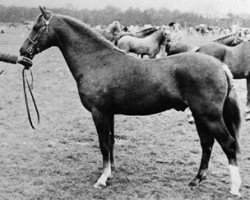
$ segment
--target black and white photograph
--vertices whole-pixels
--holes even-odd
[[[0,176],[0,200],[194,200],[250,200],[250,0],[244,0],[50,0],[0,0]]]

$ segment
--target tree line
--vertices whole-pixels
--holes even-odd
[[[131,25],[139,25],[141,26],[146,24],[159,25],[168,24],[171,22],[177,22],[184,26],[194,26],[200,24],[205,24],[214,26],[227,27],[232,25],[235,21],[241,23],[241,26],[250,27],[250,17],[246,18],[241,18],[230,13],[229,13],[227,17],[223,19],[215,18],[211,18],[205,17],[201,15],[189,12],[181,12],[177,10],[172,11],[168,9],[164,8],[157,10],[153,9],[141,10],[138,8],[129,8],[124,11],[118,8],[110,6],[108,6],[103,9],[97,10],[90,10],[88,9],[76,10],[61,8],[53,9],[49,9],[55,13],[65,14],[79,19],[92,26],[100,25],[107,25],[111,23],[116,20],[120,22],[121,24],[126,26]],[[17,6],[6,7],[0,5],[0,22],[21,23],[25,21],[33,21],[40,12],[38,8],[16,7]]]

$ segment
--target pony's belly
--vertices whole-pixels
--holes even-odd
[[[168,100],[163,102],[161,101],[154,101],[150,102],[150,103],[145,100],[145,101],[139,103],[129,104],[117,106],[115,110],[114,111],[115,114],[134,115],[147,115],[159,113],[173,108],[174,109],[180,111],[178,110],[184,111],[187,107],[187,105],[183,102],[179,100]]]

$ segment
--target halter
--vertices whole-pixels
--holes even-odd
[[[47,20],[46,20],[43,15],[42,18],[43,19],[45,23],[40,31],[35,35],[33,39],[32,39],[28,36],[27,38],[31,43],[30,47],[27,49],[27,53],[32,57],[33,57],[34,50],[36,50],[39,54],[40,52],[40,48],[38,46],[38,41],[40,37],[41,37],[45,30],[46,30],[46,31],[48,35],[48,27],[52,18],[54,14],[51,14],[50,18]]]

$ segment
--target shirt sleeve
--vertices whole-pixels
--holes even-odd
[[[8,53],[4,53],[0,52],[0,61],[6,62],[9,63],[16,64],[18,59],[18,56],[9,54]]]

